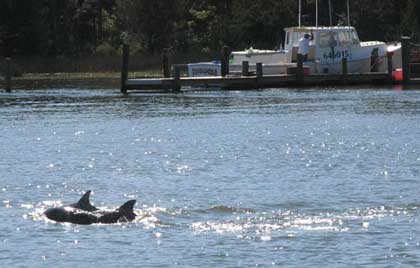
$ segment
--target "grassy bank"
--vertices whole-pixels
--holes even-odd
[[[12,89],[31,89],[54,88],[105,88],[116,89],[120,87],[120,72],[87,72],[85,73],[25,73],[19,76],[12,78]],[[156,77],[160,76],[160,70],[143,71],[130,72],[130,78],[147,77]],[[4,77],[0,77],[0,89],[5,89],[5,81]]]

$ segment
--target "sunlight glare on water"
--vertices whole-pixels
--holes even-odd
[[[0,208],[3,220],[0,224],[0,267],[93,267],[120,267],[281,267],[348,267],[418,267],[420,243],[419,215],[420,135],[420,95],[418,90],[395,91],[388,89],[318,89],[246,91],[192,92],[179,94],[131,94],[125,97],[107,90],[55,90],[23,91],[0,95],[0,146],[2,153],[0,160]],[[91,202],[103,210],[114,210],[130,199],[137,199],[135,207],[136,219],[129,223],[80,225],[55,223],[43,216],[46,209],[75,203],[86,190],[92,190]]]

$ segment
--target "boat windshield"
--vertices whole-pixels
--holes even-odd
[[[310,46],[318,45],[318,43],[320,47],[326,47],[339,46],[348,47],[352,45],[356,45],[360,44],[360,42],[356,31],[352,28],[337,28],[335,29],[323,29],[314,31],[314,40],[310,41]],[[287,31],[286,30],[285,43],[285,47],[289,49],[292,47],[296,47],[299,46],[299,40],[306,34],[310,34],[310,29],[292,29]]]
[[[359,40],[357,35],[355,31],[327,31],[323,32],[320,32],[319,37],[319,43],[320,47],[333,47],[337,46],[346,47],[350,46],[353,44],[359,44]]]
[[[290,46],[295,47],[299,45],[299,40],[306,34],[310,34],[310,32],[298,31],[295,31],[291,32],[286,32],[286,38],[285,43],[288,48]],[[315,39],[310,42],[310,44],[311,46],[315,44],[316,40]],[[315,38],[316,38],[315,34],[314,37]]]

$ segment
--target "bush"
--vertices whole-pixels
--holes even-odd
[[[10,67],[11,75],[14,77],[21,77],[23,74],[22,70],[16,63],[12,62]],[[6,76],[7,69],[6,62],[0,62],[0,75],[2,76]]]
[[[133,41],[131,42],[130,43],[130,54],[135,55],[140,55],[144,53],[146,51],[143,46],[140,42]]]
[[[114,56],[118,54],[117,50],[109,43],[107,42],[103,42],[103,43],[99,45],[96,49],[96,53],[94,54],[101,56]]]

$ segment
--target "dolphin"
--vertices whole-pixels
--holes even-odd
[[[136,215],[133,210],[136,200],[129,200],[117,209],[112,211],[100,210],[92,205],[91,204],[89,199],[91,191],[87,191],[77,203],[64,206],[47,209],[43,214],[49,219],[58,222],[70,222],[68,223],[87,225],[97,223],[109,224],[123,222],[129,222],[135,219]]]
[[[78,202],[70,205],[68,206],[78,209],[88,211],[90,212],[99,210],[99,209],[93,206],[90,202],[90,196],[91,192],[89,189],[81,198]]]

